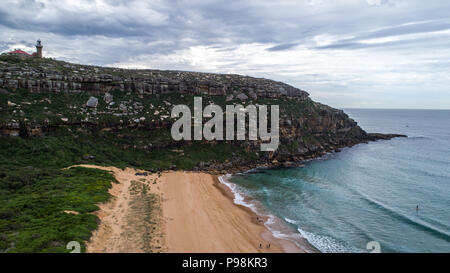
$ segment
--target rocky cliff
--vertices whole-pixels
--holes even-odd
[[[203,96],[204,104],[214,103],[225,107],[226,104],[259,104],[280,105],[280,147],[275,153],[259,153],[259,141],[238,141],[221,143],[245,152],[246,156],[235,153],[222,161],[212,158],[197,163],[193,169],[212,170],[243,169],[264,165],[269,166],[280,165],[287,166],[359,143],[381,139],[388,139],[398,135],[368,134],[342,111],[312,101],[307,92],[280,82],[244,76],[175,71],[147,70],[131,70],[79,65],[48,59],[34,59],[22,60],[9,56],[0,56],[0,131],[3,136],[45,136],[60,128],[67,128],[88,133],[93,130],[111,134],[116,138],[133,139],[126,144],[120,144],[123,149],[136,149],[144,151],[175,149],[180,157],[184,157],[183,148],[193,145],[193,142],[176,142],[171,139],[169,132],[174,120],[169,117],[173,105],[180,104],[192,105],[194,96]]]
[[[130,70],[79,65],[46,59],[36,59],[20,60],[13,56],[3,56],[0,65],[0,86],[11,90],[24,89],[30,92],[58,92],[73,93],[88,92],[92,94],[103,94],[112,90],[119,90],[123,92],[132,92],[141,97],[147,95],[169,93],[173,92],[206,95],[224,96],[244,92],[252,98],[263,97],[269,98],[290,97],[306,98],[310,95],[304,91],[283,83],[264,79],[235,75],[174,71],[148,70]]]

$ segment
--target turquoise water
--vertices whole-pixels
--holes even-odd
[[[300,237],[306,238],[312,245],[322,252],[368,252],[366,247],[368,242],[373,241],[379,242],[382,252],[450,252],[450,111],[414,110],[377,110],[347,109],[346,112],[359,123],[362,128],[369,132],[394,133],[406,134],[410,138],[400,138],[387,141],[379,141],[344,149],[341,153],[330,154],[321,159],[308,162],[304,167],[279,170],[270,170],[234,176],[230,179],[237,194],[236,202],[244,203],[260,213],[272,216],[266,224],[277,236],[299,242]]]

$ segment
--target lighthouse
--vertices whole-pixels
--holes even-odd
[[[36,57],[41,58],[43,57],[42,51],[43,47],[40,40],[37,40],[36,47]]]

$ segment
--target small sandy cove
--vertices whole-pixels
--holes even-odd
[[[203,173],[176,171],[159,174],[139,175],[142,171],[128,168],[124,170],[113,167],[103,167],[88,165],[78,165],[79,167],[94,168],[111,171],[119,183],[115,183],[110,190],[112,197],[108,202],[99,204],[100,210],[95,213],[100,219],[99,227],[93,234],[87,245],[87,252],[115,253],[120,252],[137,253],[141,252],[198,253],[236,253],[283,252],[303,252],[292,243],[273,237],[261,222],[257,221],[257,216],[247,208],[236,205],[232,200],[232,193],[223,185],[219,182],[217,177],[209,174]]]

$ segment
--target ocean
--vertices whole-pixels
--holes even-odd
[[[292,240],[302,247],[301,240],[305,239],[320,252],[334,253],[353,252],[370,252],[369,241],[380,245],[380,252],[450,252],[450,110],[399,110],[345,109],[346,113],[358,122],[361,127],[368,132],[406,134],[409,138],[400,138],[357,145],[306,163],[303,167],[284,169],[262,170],[221,178],[235,193],[235,202],[249,207],[259,214],[270,217],[265,224],[277,237]]]

